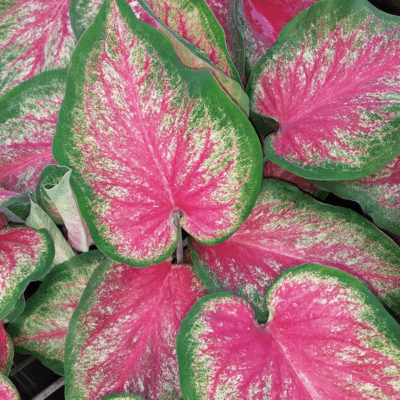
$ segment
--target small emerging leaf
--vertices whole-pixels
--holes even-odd
[[[334,400],[338,399],[355,400],[386,399],[391,400],[400,399],[400,327],[364,285],[351,276],[339,270],[312,264],[286,270],[272,285],[265,294],[270,315],[266,325],[259,325],[255,322],[251,308],[243,299],[224,294],[207,296],[196,303],[182,323],[178,336],[178,359],[184,399],[199,400],[230,399],[241,400],[264,400],[269,399],[292,400]]]

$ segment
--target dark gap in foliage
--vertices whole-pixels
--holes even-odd
[[[400,16],[400,1],[398,0],[368,0],[369,2],[377,8],[389,14],[397,15]]]

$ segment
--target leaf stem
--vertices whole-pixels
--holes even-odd
[[[178,241],[176,251],[176,257],[177,261],[175,262],[180,265],[183,261],[183,247],[182,234],[182,230],[179,221],[181,219],[182,215],[180,212],[176,212],[173,218],[173,222],[174,226],[178,229]]]

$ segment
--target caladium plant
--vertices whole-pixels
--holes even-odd
[[[65,377],[65,398],[74,400],[133,399],[201,400],[206,399],[400,399],[400,247],[391,239],[400,232],[400,18],[377,9],[366,0],[279,0],[62,0],[50,5],[40,0],[13,0],[0,3],[0,314],[9,334],[0,329],[0,393],[11,399],[19,396],[7,377],[14,350],[37,356],[46,366]],[[359,212],[328,204],[333,195],[359,202]],[[43,280],[36,294],[25,304],[24,291],[30,280]]]

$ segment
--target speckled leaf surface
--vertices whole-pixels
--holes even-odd
[[[314,184],[332,192],[340,197],[356,201],[360,204],[364,212],[372,217],[375,224],[380,227],[390,232],[400,235],[400,155],[387,165],[376,172],[362,179],[342,181],[314,181]]]
[[[207,71],[192,71],[184,68],[174,54],[172,47],[163,35],[147,24],[137,20],[129,6],[121,1],[106,0],[93,25],[82,36],[73,57],[68,78],[66,99],[62,106],[56,135],[53,144],[53,154],[59,165],[69,165],[73,170],[71,182],[80,210],[95,244],[110,258],[136,266],[146,266],[167,259],[175,247],[178,235],[173,222],[174,215],[183,214],[179,224],[188,232],[202,242],[211,244],[223,241],[237,229],[251,210],[259,190],[262,170],[262,156],[259,141],[249,121],[229,99]]]
[[[165,24],[180,36],[204,52],[214,65],[217,68],[226,75],[240,82],[241,80],[227,50],[224,32],[214,15],[204,0],[139,0],[146,2],[159,20]]]
[[[253,211],[237,232],[226,241],[215,246],[205,246],[193,241],[191,245],[195,251],[192,256],[194,262],[211,291],[227,290],[245,297],[253,304],[260,320],[265,320],[266,313],[264,295],[266,289],[283,270],[306,263],[317,263],[340,269],[353,275],[366,284],[382,303],[396,314],[400,313],[400,248],[367,220],[351,210],[319,203],[310,196],[301,192],[295,187],[287,183],[269,179],[264,181],[261,192]]]
[[[67,337],[65,362],[66,366],[66,399],[75,399],[96,400],[113,393],[123,392],[135,394],[147,399],[163,399],[175,400],[181,396],[176,351],[176,337],[181,321],[195,302],[208,292],[189,266],[171,264],[167,262],[145,268],[133,268],[124,264],[117,264],[107,260],[95,271],[72,319]]]
[[[292,172],[307,178],[330,180],[335,179],[358,179],[375,172],[393,160],[400,152],[400,17],[383,13],[364,0],[338,1],[318,2],[296,16],[282,29],[277,43],[257,65],[248,87],[251,111],[258,117],[271,117],[279,123],[279,130],[265,138],[265,153],[268,158]]]
[[[207,296],[196,303],[182,323],[178,336],[178,359],[184,398],[192,400],[224,399],[253,400],[278,399],[283,400],[334,400],[339,399],[356,400],[379,399],[392,400],[400,398],[400,327],[368,290],[353,277],[336,269],[309,264],[285,271],[267,291],[266,300],[270,314],[267,324],[259,325],[255,322],[251,307],[242,299],[225,294]]]
[[[0,100],[0,185],[5,189],[21,192],[28,190],[34,190],[38,182],[41,170],[47,165],[55,162],[52,156],[51,149],[52,140],[55,134],[58,115],[65,94],[66,69],[61,69],[43,73],[19,85]]]
[[[129,394],[124,394],[120,393],[122,394],[113,394],[105,397],[101,400],[110,400],[114,399],[119,400],[131,400],[129,399],[138,400],[143,400],[141,397]]]
[[[0,322],[0,373],[6,375],[10,373],[13,360],[14,352],[13,345],[10,337],[7,333],[2,322]]]
[[[0,319],[4,317],[11,310],[30,281],[38,280],[47,272],[50,267],[54,257],[54,246],[50,236],[47,231],[37,231],[28,227],[7,225],[0,230]]]
[[[23,81],[33,77],[41,72],[67,67],[75,44],[75,36],[72,29],[68,13],[70,0],[57,0],[53,1],[41,0],[15,0],[8,3],[6,7],[0,9],[0,97],[5,94],[8,90]]]
[[[17,390],[13,384],[7,377],[0,373],[0,398],[10,400],[20,400],[20,398],[19,394]]]
[[[241,0],[205,0],[208,6],[213,13],[216,19],[223,29],[226,43],[226,47],[230,57],[241,79],[243,80],[245,64],[245,51],[244,40],[238,27],[237,16],[237,10],[238,6],[241,2]]]
[[[7,190],[0,188],[0,213],[7,217],[7,220],[11,222],[24,223],[24,219],[19,215],[22,211],[23,215],[22,216],[26,218],[27,214],[24,213],[27,211],[29,215],[29,206],[30,208],[29,200],[29,195],[26,193],[22,194],[22,195],[16,192]],[[26,210],[28,206],[28,211]]]
[[[71,0],[70,9],[70,16],[73,29],[77,38],[80,38],[83,33],[93,22],[104,0]],[[137,0],[126,0],[134,12],[137,18],[155,27],[156,27],[156,23],[152,17],[147,13],[143,9]]]
[[[196,70],[209,70],[220,86],[230,98],[242,111],[245,115],[249,116],[249,99],[242,86],[241,78],[231,60],[227,49],[223,30],[206,4],[204,0],[174,1],[154,1],[138,0],[145,10],[156,20],[158,29],[169,39],[180,61],[185,67]]]
[[[24,312],[16,321],[8,325],[7,330],[11,335],[16,351],[20,353],[34,355],[45,365],[60,375],[64,375],[64,360],[65,340],[69,323],[91,276],[94,271],[106,257],[101,252],[97,250],[78,255],[62,264],[57,265],[45,278],[37,291],[28,301]]]

